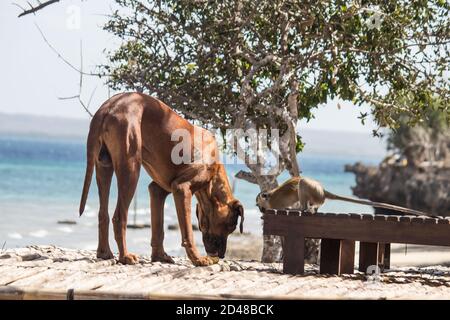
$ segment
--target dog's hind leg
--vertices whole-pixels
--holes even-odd
[[[157,183],[153,182],[149,186],[150,199],[151,213],[151,229],[152,237],[151,239],[152,253],[151,257],[153,262],[161,262],[174,263],[174,260],[170,256],[166,254],[163,246],[164,234],[164,205],[166,198],[169,193],[158,185]]]
[[[141,143],[140,126],[127,123],[116,123],[117,127],[111,127],[107,147],[110,152],[114,168],[114,171],[117,178],[118,194],[116,209],[112,220],[113,222],[114,235],[119,251],[119,262],[126,264],[136,264],[138,261],[138,256],[128,252],[126,242],[126,235],[128,212],[130,204],[135,193],[139,177],[141,162]]]
[[[96,163],[96,177],[98,189],[100,204],[99,214],[98,219],[98,240],[97,257],[103,259],[111,259],[114,257],[111,251],[109,244],[109,220],[108,207],[109,197],[111,182],[113,174],[113,169],[111,161],[105,163],[101,161]]]
[[[126,264],[134,264],[138,262],[138,256],[128,252],[126,242],[126,235],[128,212],[130,204],[136,190],[139,174],[140,162],[134,157],[128,159],[120,164],[120,169],[115,170],[117,178],[118,190],[118,199],[116,209],[112,221],[113,221],[114,233],[115,239],[117,243],[119,251],[119,262]]]

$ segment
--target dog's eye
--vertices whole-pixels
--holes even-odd
[[[268,197],[268,193],[262,193],[261,196],[262,199],[267,199]]]

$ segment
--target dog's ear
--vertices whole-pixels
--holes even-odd
[[[202,232],[207,232],[209,228],[209,224],[208,220],[203,211],[198,203],[197,202],[196,209],[196,215],[198,220],[199,230]]]
[[[244,212],[244,209],[242,204],[238,200],[234,200],[230,205],[230,207],[232,214],[232,220],[231,218],[232,223],[232,227],[235,228],[237,224],[239,216],[241,218],[240,223],[239,230],[240,228],[240,233],[243,233]]]

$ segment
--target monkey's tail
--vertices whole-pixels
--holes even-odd
[[[397,211],[409,214],[416,216],[428,216],[437,218],[438,217],[423,212],[411,209],[398,206],[385,203],[368,201],[369,200],[361,200],[348,197],[340,196],[324,190],[325,197],[329,199],[336,200],[344,201],[376,207],[386,209]]]
[[[82,194],[80,203],[79,212],[80,217],[84,212],[87,199],[92,178],[94,170],[95,161],[99,154],[102,142],[100,140],[100,132],[103,122],[103,117],[94,116],[91,122],[90,129],[87,140],[87,160],[85,176]]]

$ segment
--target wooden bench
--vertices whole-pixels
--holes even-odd
[[[264,235],[284,236],[283,271],[290,274],[302,274],[304,270],[304,238],[311,238],[321,239],[320,262],[320,274],[349,274],[354,272],[355,248],[355,241],[360,241],[359,264],[359,271],[366,272],[370,266],[378,266],[381,270],[390,268],[390,243],[398,243],[445,246],[450,246],[450,217],[431,218],[425,217],[387,215],[355,214],[318,213],[314,214],[293,210],[266,210],[263,214],[264,225],[263,230]]]

